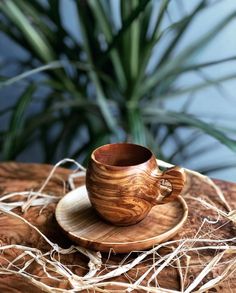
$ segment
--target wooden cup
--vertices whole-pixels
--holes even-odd
[[[148,149],[139,145],[124,143],[118,143],[101,146],[93,151],[86,174],[86,186],[91,204],[102,218],[115,225],[124,226],[135,224],[145,218],[153,206],[167,203],[176,199],[183,189],[185,181],[185,175],[183,169],[176,167],[171,168],[161,173],[158,167],[156,159],[152,152]],[[160,180],[168,180],[171,186],[172,191],[166,195],[162,194],[160,186]]]

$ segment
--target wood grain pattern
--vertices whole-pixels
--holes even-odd
[[[51,170],[53,166],[34,164],[10,163],[0,163],[0,191],[2,195],[8,192],[39,189]],[[24,224],[15,219],[0,214],[0,241],[1,245],[8,244],[23,244],[39,248],[42,252],[46,252],[49,248],[43,239],[34,231]],[[62,232],[57,223],[54,217],[54,213],[56,204],[50,204],[39,214],[41,207],[34,207],[29,209],[27,213],[22,214],[19,208],[13,210],[15,212],[26,218],[36,226],[53,241],[64,247],[69,247],[72,243]],[[189,207],[189,214],[188,219],[184,226],[174,238],[177,239],[191,237],[196,234],[205,217],[211,220],[217,219],[217,214],[208,209],[206,209],[200,204],[192,200],[186,199]],[[8,293],[38,293],[42,291],[30,284],[25,280],[14,275],[0,275],[0,292]],[[194,176],[188,176],[187,184],[183,193],[185,195],[200,196],[212,202],[224,211],[224,208],[216,197],[213,189]],[[176,290],[180,290],[179,279],[178,272],[174,266],[169,266],[158,275],[156,280],[161,287]],[[58,168],[56,172],[45,191],[51,194],[62,196],[69,190],[64,190],[64,183],[71,171],[62,168]],[[207,250],[198,255],[192,255],[191,262],[194,265],[189,268],[190,269],[185,282],[189,284],[212,257],[212,251]],[[71,265],[77,275],[82,276],[87,272],[87,258],[78,253],[65,256],[61,256],[63,262],[69,265]],[[136,279],[144,274],[149,266],[153,263],[153,259],[149,258],[145,262],[138,265],[126,274],[110,280],[128,282]],[[229,238],[236,237],[236,227],[231,223],[227,223],[220,221],[215,226],[215,238]],[[224,192],[226,198],[233,209],[236,209],[236,184],[215,180],[217,184]],[[50,285],[56,286],[59,288],[68,288],[69,284],[65,280],[57,281],[48,280],[43,271],[34,263],[28,269],[29,273],[37,275],[40,280]],[[236,293],[236,274],[232,274],[231,278],[214,289],[209,292],[232,293]],[[106,267],[102,267],[103,270],[109,270],[109,265],[118,265],[123,259],[124,255],[111,255],[103,254],[103,262],[106,263]],[[14,258],[21,253],[15,249],[10,249],[6,252],[1,254],[0,262],[0,266],[6,265],[6,261]],[[220,271],[214,271],[206,277],[208,281],[213,277],[217,277]],[[84,179],[77,180],[77,187],[84,183]],[[161,255],[166,254],[166,249],[162,249],[157,252]],[[127,260],[130,261],[137,256],[134,252]],[[149,273],[142,283],[145,285],[150,276]],[[21,266],[25,265],[22,261]]]
[[[162,174],[159,170],[157,164],[156,159],[150,150],[144,147],[138,145],[123,143],[104,145],[98,148],[92,153],[86,176],[86,185],[90,201],[93,206],[101,217],[115,225],[124,226],[135,224],[139,222],[147,216],[154,205],[167,203],[175,199],[181,192],[184,186],[185,178],[184,172],[181,168],[175,167],[168,170]],[[160,188],[160,180],[165,180],[169,181],[172,187],[172,191],[168,194],[162,195]]]
[[[56,210],[56,218],[59,224],[71,239],[80,245],[87,248],[98,251],[107,252],[112,251],[116,253],[127,253],[133,251],[140,251],[151,247],[154,245],[167,240],[173,237],[183,225],[187,218],[188,210],[186,203],[181,197],[177,200],[161,206],[155,206],[144,220],[133,226],[122,227],[118,227],[111,224],[107,223],[99,217],[92,207],[89,201],[85,186],[83,186],[69,193],[58,203]],[[130,200],[128,205],[131,205]]]

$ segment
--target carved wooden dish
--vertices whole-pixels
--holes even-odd
[[[84,247],[97,251],[108,252],[112,249],[116,253],[126,253],[132,251],[137,251],[149,248],[159,243],[166,241],[174,236],[184,224],[188,214],[188,208],[186,203],[181,196],[175,201],[166,204],[153,207],[151,211],[146,218],[137,224],[125,227],[120,227],[107,223],[99,217],[90,204],[85,186],[74,190],[61,199],[57,206],[55,214],[57,221],[61,227],[66,233],[71,240]]]

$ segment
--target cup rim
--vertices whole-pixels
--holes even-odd
[[[127,143],[121,142],[119,143],[113,143],[102,145],[93,150],[92,154],[91,155],[91,159],[96,163],[100,165],[105,166],[111,168],[115,168],[120,169],[136,167],[147,163],[150,159],[151,160],[154,155],[152,151],[148,148],[142,145],[131,143]],[[124,166],[112,165],[111,165],[104,163],[101,162],[95,158],[95,152],[104,147],[111,146],[113,145],[128,145],[136,147],[139,147],[146,151],[147,151],[151,154],[150,155],[147,160],[143,161],[143,162],[131,165]]]

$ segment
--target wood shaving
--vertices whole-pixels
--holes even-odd
[[[229,239],[215,239],[211,237],[211,233],[206,233],[204,238],[200,236],[206,222],[213,227],[220,217],[235,224],[236,222],[236,210],[232,210],[220,188],[209,178],[191,170],[185,170],[212,187],[221,202],[227,211],[223,211],[211,203],[202,198],[195,198],[187,193],[186,198],[190,198],[199,202],[205,209],[209,209],[217,213],[217,219],[213,221],[205,219],[195,236],[191,238],[171,240],[160,244],[147,251],[139,252],[136,257],[128,262],[128,254],[120,264],[109,266],[109,272],[106,270],[101,270],[103,266],[107,266],[108,260],[104,265],[100,251],[96,252],[77,246],[73,245],[66,249],[61,247],[47,238],[41,231],[26,219],[12,211],[13,207],[22,207],[22,212],[26,212],[31,206],[44,206],[50,203],[60,201],[60,197],[53,196],[42,192],[58,167],[66,162],[71,162],[77,165],[77,173],[72,173],[68,179],[71,189],[75,188],[74,179],[77,177],[84,176],[86,170],[79,164],[73,160],[69,159],[64,159],[55,165],[40,189],[35,192],[31,191],[27,192],[20,191],[3,195],[0,199],[0,211],[6,215],[17,219],[34,230],[43,238],[50,248],[48,251],[44,252],[36,248],[16,244],[0,246],[0,251],[3,252],[13,248],[20,253],[11,261],[5,259],[6,265],[0,267],[0,274],[13,274],[21,276],[25,278],[35,286],[46,292],[79,292],[83,290],[94,290],[94,292],[112,292],[113,290],[103,289],[108,286],[112,286],[123,289],[115,290],[114,292],[131,292],[134,290],[139,290],[144,292],[167,293],[191,293],[189,292],[201,293],[216,287],[235,273],[236,267],[236,236]],[[181,291],[161,288],[156,281],[158,274],[168,266],[174,267],[178,272],[180,276],[181,286]],[[68,255],[72,253],[80,253],[84,255],[88,258],[88,271],[86,275],[82,276],[76,275],[68,265],[63,264],[60,260],[60,255]],[[207,264],[200,267],[200,272],[191,282],[187,284],[187,277],[193,265],[191,263],[191,253],[197,253],[201,258],[201,251],[212,250],[213,252],[211,259]],[[43,282],[35,275],[31,275],[27,269],[33,262],[36,262],[41,267],[48,278],[56,281],[67,280],[70,285],[71,289],[63,289],[47,285]],[[129,282],[118,282],[112,281],[112,278],[124,275],[148,258],[152,257],[153,261],[142,275],[135,280],[129,279]],[[223,267],[220,274],[210,280],[204,278],[218,267]],[[165,162],[158,160],[158,164],[162,167],[170,167],[171,165]],[[159,251],[163,248],[171,249],[164,255],[160,255]],[[16,195],[22,196],[22,200],[14,201]],[[19,261],[27,259],[23,266],[18,265]],[[144,281],[148,278],[144,286]]]

